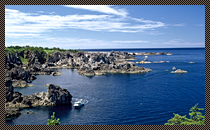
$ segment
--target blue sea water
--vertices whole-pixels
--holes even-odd
[[[174,54],[170,55],[160,55],[148,56],[148,61],[171,61],[168,63],[137,64],[135,65],[153,69],[152,71],[144,74],[110,74],[99,76],[88,77],[88,76],[79,75],[75,69],[60,69],[58,70],[64,74],[60,76],[42,75],[37,75],[37,79],[31,83],[36,86],[24,88],[15,88],[14,90],[26,95],[32,94],[38,92],[47,91],[47,87],[44,86],[45,84],[52,83],[68,90],[73,97],[72,102],[73,103],[78,99],[85,99],[87,102],[84,107],[78,110],[69,105],[50,107],[39,107],[22,109],[22,114],[18,117],[9,121],[6,121],[6,125],[45,125],[52,114],[52,112],[55,112],[55,116],[60,119],[61,125],[162,125],[174,116],[173,113],[183,115],[187,115],[188,117],[189,109],[197,103],[199,108],[205,108],[205,48],[171,48],[167,49],[118,49],[96,50],[84,50],[87,51],[106,51],[110,52],[112,50],[116,51],[139,52],[170,52]],[[178,69],[186,70],[189,73],[179,74],[169,73],[174,65]],[[136,56],[137,60],[143,60],[145,56]],[[35,114],[26,114],[26,111],[33,111]],[[194,62],[194,64],[189,64],[190,60]],[[167,68],[170,71],[166,71]]]

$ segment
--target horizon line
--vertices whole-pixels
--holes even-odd
[[[206,47],[159,47],[161,48],[157,47],[156,48],[100,48],[90,49],[92,48],[88,49],[83,49],[77,48],[79,49],[73,48],[68,48],[66,49],[80,50],[102,50],[103,49],[103,50],[118,49],[191,49],[189,48],[194,49],[192,48],[196,49],[194,48],[201,48],[199,49],[204,48]],[[38,46],[31,46],[27,45],[25,46],[34,47],[39,47],[46,48],[46,47]],[[8,46],[4,46],[6,47],[10,47],[11,46],[15,47],[15,45],[14,46],[12,45]],[[61,48],[57,47],[56,48],[63,49],[65,48]],[[18,46],[20,47],[26,47],[24,46]],[[55,47],[48,47],[49,48],[53,48]],[[16,45],[17,46],[19,45]]]
[[[200,49],[204,48],[205,50],[205,47],[167,47],[169,48],[166,47],[164,48],[105,48],[91,49],[79,49],[82,50],[103,50],[101,49],[105,50],[116,49],[191,49],[200,48]]]

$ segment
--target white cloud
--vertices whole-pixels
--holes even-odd
[[[185,41],[182,39],[173,39],[166,42],[161,43],[163,44],[167,45],[165,44],[172,46],[170,45],[175,46],[192,47],[200,47],[205,46],[205,42],[193,42]]]
[[[38,36],[34,34],[39,34],[43,33],[48,32],[53,29],[57,29],[62,30],[70,28],[87,30],[96,31],[115,32],[130,33],[143,32],[147,30],[167,26],[163,23],[149,20],[139,19],[128,17],[120,17],[111,14],[118,14],[121,15],[118,13],[124,14],[118,10],[120,9],[115,9],[111,10],[111,6],[102,6],[101,8],[108,8],[107,15],[68,15],[63,16],[59,15],[48,15],[38,14],[24,13],[17,10],[9,9],[5,9],[5,32],[6,36],[11,36],[15,34],[13,33],[24,33],[24,34],[28,33],[32,36]],[[94,6],[94,10],[100,9],[99,8]],[[25,36],[22,34],[18,35],[15,36]],[[86,7],[88,10],[90,6]],[[82,8],[85,6],[80,6]],[[109,13],[112,15],[108,15]],[[77,7],[79,6],[74,6]]]
[[[63,5],[66,7],[74,8],[79,9],[83,9],[91,11],[95,11],[108,14],[120,15],[121,16],[125,16],[129,13],[124,9],[118,9],[110,8],[113,6],[109,5]]]
[[[19,11],[18,10],[10,9],[5,9],[5,14],[8,13],[18,13]]]
[[[52,37],[54,38],[47,36],[38,36],[40,37],[35,40],[34,39],[29,37],[22,39],[18,43],[10,42],[6,42],[5,46],[17,45],[22,46],[28,45],[32,46],[36,46],[39,47],[39,46],[52,48],[55,47],[63,48],[68,49],[90,49],[107,48],[119,48],[118,44],[113,44],[112,42],[102,41],[104,40],[90,39],[77,38],[65,37]]]
[[[112,41],[115,43],[149,43],[149,41]]]
[[[181,27],[187,25],[185,23],[181,23],[179,24],[171,24],[172,26],[176,26]]]
[[[54,14],[56,12],[51,12],[48,14]]]
[[[32,34],[26,33],[28,34],[24,33],[18,33],[20,34],[14,33],[5,33],[6,36],[16,38],[25,36],[23,37],[27,36],[32,37],[36,37],[41,35],[39,34]]]
[[[151,32],[147,32],[147,34],[152,35],[158,35],[165,34],[158,31],[149,31]]]
[[[185,41],[182,39],[173,39],[168,41],[170,42],[168,43],[177,43]]]

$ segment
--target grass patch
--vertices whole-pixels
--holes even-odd
[[[23,64],[27,64],[27,60],[29,59],[26,59],[20,56],[20,60],[21,60]]]
[[[44,50],[44,52],[45,52],[49,55],[55,53],[53,52],[57,52],[57,50]]]

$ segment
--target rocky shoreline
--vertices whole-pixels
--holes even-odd
[[[6,69],[6,73],[7,77],[11,77],[10,73],[14,74],[14,70],[13,68],[10,72],[11,65],[11,60],[14,65],[18,61],[19,64],[15,66],[11,66],[14,67],[18,72],[25,73],[21,75],[24,75],[26,83],[23,81],[16,82],[15,80],[13,81],[18,83],[14,84],[14,88],[15,86],[19,87],[23,87],[30,86],[30,84],[26,84],[32,82],[35,78],[34,74],[35,75],[39,74],[44,75],[63,75],[59,72],[54,70],[54,69],[61,68],[68,68],[77,69],[79,74],[82,75],[92,76],[97,75],[104,75],[107,73],[145,73],[153,70],[148,68],[138,67],[133,63],[135,62],[129,62],[133,60],[138,60],[134,57],[137,55],[170,55],[173,53],[168,53],[158,52],[159,53],[152,52],[147,53],[149,52],[132,53],[124,52],[116,51],[118,52],[113,51],[109,52],[82,52],[82,51],[75,53],[67,51],[65,52],[56,52],[48,56],[49,57],[45,60],[38,54],[36,54],[32,52],[25,51],[24,53],[24,57],[29,59],[28,60],[28,64],[22,67],[18,68],[23,70],[18,70],[17,66],[22,66],[22,62],[20,61],[17,52],[15,57],[8,53],[8,56],[5,56],[6,64],[5,63],[5,68],[10,68]],[[147,63],[151,63],[149,62],[144,62],[140,61],[136,63],[138,63],[142,64]],[[161,60],[160,62],[156,62],[159,63],[163,63]],[[30,80],[26,80],[26,78],[29,78]],[[9,74],[7,73],[8,69],[9,70]],[[23,76],[20,78],[19,79],[23,78]],[[18,76],[14,76],[12,77],[16,77]]]
[[[49,84],[49,85],[47,88],[47,92],[39,92],[35,93],[32,95],[24,95],[18,92],[14,92],[13,89],[13,87],[11,83],[11,80],[7,79],[5,80],[6,84],[5,90],[6,92],[5,104],[5,108],[23,108],[27,107],[46,106],[54,106],[58,105],[71,104],[72,96],[67,89],[63,89],[53,84]]]
[[[52,68],[74,68],[78,69],[77,72],[81,75],[91,76],[98,75],[104,75],[107,73],[143,73],[147,72],[152,71],[151,69],[147,68],[139,67],[135,66],[133,62],[128,62],[131,60],[137,60],[133,55],[128,53],[129,52],[119,52],[121,51],[116,52],[112,51],[113,52],[79,52],[74,54],[72,53],[67,53],[66,56],[59,53],[55,53],[58,55],[53,57],[61,57],[60,60],[54,60],[53,62],[52,58],[47,62],[51,69]]]
[[[35,93],[32,95],[24,95],[19,92],[15,92],[13,87],[12,84],[12,80],[8,78],[6,78],[5,81],[5,118],[11,118],[19,116],[21,114],[19,108],[33,107],[42,106],[54,106],[67,104],[71,105],[72,96],[67,89],[63,89],[53,84],[49,84],[49,85],[47,88],[47,92],[39,92]]]
[[[21,113],[19,109],[15,108],[11,109],[5,109],[5,119],[11,119],[19,116],[20,114],[21,116]]]
[[[32,81],[36,79],[36,75],[54,75],[52,76],[63,75],[55,68],[72,68],[77,69],[77,72],[81,75],[91,76],[98,75],[104,75],[107,73],[145,73],[153,70],[142,67],[137,67],[134,63],[129,60],[138,60],[133,56],[138,55],[161,55],[167,53],[140,53],[116,52],[112,51],[110,52],[79,52],[75,53],[69,52],[56,52],[50,55],[46,60],[38,53],[34,53],[31,51],[24,51],[24,58],[27,58],[27,64],[23,64],[20,59],[17,52],[13,56],[9,51],[7,56],[5,54],[5,117],[8,118],[20,115],[18,108],[33,107],[40,106],[53,106],[65,104],[71,104],[72,95],[65,89],[60,88],[60,87],[53,84],[47,84],[47,92],[38,92],[32,95],[24,95],[18,92],[13,92],[13,87],[27,87],[32,86]],[[18,109],[9,109],[7,108],[16,108]]]

